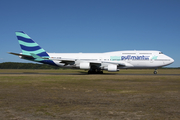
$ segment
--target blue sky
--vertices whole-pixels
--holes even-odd
[[[127,50],[158,50],[171,57],[176,61],[168,67],[180,67],[180,15],[180,0],[0,0],[0,42],[1,40],[0,49],[0,63],[5,62],[30,62],[28,61],[22,60],[15,56],[6,53],[9,52],[16,52],[20,54],[21,50],[14,32],[17,31],[23,31],[25,32],[42,47],[49,52],[75,53],[78,52],[88,53],[89,52],[94,53]]]

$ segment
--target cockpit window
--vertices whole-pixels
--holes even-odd
[[[164,54],[161,52],[159,52],[159,54]]]

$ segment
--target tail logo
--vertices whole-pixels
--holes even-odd
[[[35,54],[41,57],[48,58],[49,58],[49,56],[45,50],[39,46],[36,42],[31,39],[28,35],[21,31],[17,31],[19,32],[16,32],[16,35],[18,39],[18,41],[22,50],[22,54],[26,55],[30,55]]]

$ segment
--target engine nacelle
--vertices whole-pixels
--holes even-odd
[[[118,68],[117,70],[117,65],[111,65],[113,64],[109,65],[108,66],[108,71],[111,72],[115,72],[120,70]]]
[[[80,63],[80,69],[82,69],[86,70],[90,69],[90,63]]]

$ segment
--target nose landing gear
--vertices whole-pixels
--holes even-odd
[[[157,74],[157,67],[153,73],[156,74]]]

